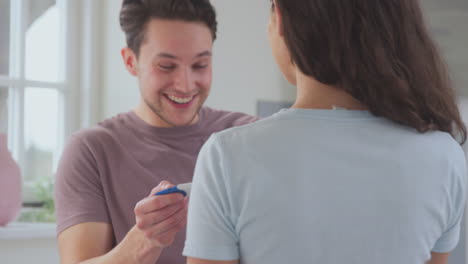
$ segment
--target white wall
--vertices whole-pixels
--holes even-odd
[[[228,110],[245,112],[251,114],[256,114],[256,99],[263,99],[277,101],[287,100],[292,101],[295,95],[295,90],[284,81],[271,55],[267,39],[268,1],[237,0],[233,1],[223,0],[212,0],[218,14],[219,30],[214,49],[214,76],[212,92],[206,104],[216,108]],[[104,17],[104,33],[102,42],[104,72],[102,83],[102,100],[101,117],[105,118],[130,109],[138,104],[139,94],[136,80],[127,73],[120,58],[120,50],[125,44],[124,36],[119,27],[118,16],[122,1],[110,0],[105,0],[104,9],[106,13]]]
[[[468,97],[468,21],[468,0],[447,0],[443,1],[437,0],[424,0],[422,3],[430,29],[449,66],[452,78],[457,89],[460,95]]]
[[[137,105],[139,98],[139,93],[136,80],[128,74],[124,67],[123,63],[120,56],[120,49],[125,46],[125,41],[124,34],[120,31],[118,15],[121,5],[121,1],[111,0],[104,0],[102,21],[103,25],[102,45],[101,50],[103,51],[102,58],[103,74],[101,82],[102,86],[101,97],[101,107],[100,111],[101,119],[108,117],[120,112],[127,111]]]
[[[0,263],[5,264],[59,264],[59,258],[57,248],[57,243],[55,239],[23,239],[17,240],[0,241]]]
[[[295,89],[289,86],[280,73],[271,54],[267,36],[267,29],[269,10],[269,1],[235,0],[237,1],[213,0],[218,14],[219,28],[219,38],[215,44],[214,55],[214,75],[213,90],[207,104],[216,108],[247,112],[251,114],[256,114],[256,101],[259,99],[277,101],[288,100],[292,101],[295,96]]]
[[[59,259],[58,250],[55,232],[56,228],[55,224],[14,223],[13,223],[11,223],[5,227],[0,227],[0,263],[5,264],[24,264],[28,263],[43,264],[59,264]]]

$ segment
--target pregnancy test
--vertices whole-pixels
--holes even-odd
[[[154,195],[158,196],[161,195],[165,195],[175,193],[179,193],[183,195],[184,196],[189,196],[190,194],[192,183],[186,183],[184,184],[180,184],[171,188],[158,192]]]

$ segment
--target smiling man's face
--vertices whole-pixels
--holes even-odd
[[[210,90],[212,79],[212,54],[213,38],[209,28],[201,23],[170,20],[153,19],[148,23],[144,40],[141,46],[138,58],[133,54],[124,58],[128,71],[138,77],[141,96],[141,100],[138,110],[152,126],[167,127],[185,126],[195,123],[198,119],[198,112],[207,98]]]

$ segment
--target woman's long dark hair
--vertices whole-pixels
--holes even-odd
[[[466,141],[466,128],[460,116],[453,88],[445,65],[426,27],[418,0],[276,0],[276,4],[282,14],[285,40],[293,61],[303,73],[310,76],[323,83],[340,87],[367,106],[373,114],[385,117],[396,122],[416,129],[421,132],[436,130],[448,132],[462,144]]]

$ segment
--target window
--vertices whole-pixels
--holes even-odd
[[[63,145],[66,120],[65,115],[59,114],[67,112],[64,106],[67,100],[69,87],[65,72],[68,59],[64,48],[66,37],[64,28],[65,20],[64,3],[60,0],[1,0],[0,5],[1,15],[0,32],[1,36],[0,53],[0,104],[1,126],[2,132],[7,132],[9,148],[22,171],[24,202],[39,202],[34,187],[37,181],[52,180],[60,152]]]
[[[94,116],[92,103],[96,100],[90,92],[92,83],[95,79],[92,72],[96,66],[92,58],[95,40],[91,38],[94,34],[94,29],[89,23],[96,22],[94,17],[96,1],[90,0],[0,0],[0,133],[8,134],[8,147],[21,169],[23,181],[23,201],[26,206],[44,206],[53,199],[51,185],[66,138],[74,131],[87,124],[83,120],[91,121],[90,116]],[[82,13],[88,19],[79,18],[76,13]],[[85,109],[81,114],[80,108]],[[88,23],[81,25],[81,21]]]

